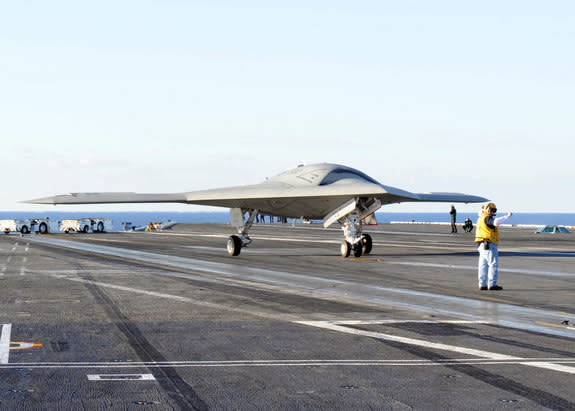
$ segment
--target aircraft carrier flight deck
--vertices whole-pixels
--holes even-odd
[[[0,410],[75,409],[151,410],[388,409],[575,409],[575,234],[535,234],[533,229],[501,228],[499,291],[477,290],[477,253],[472,233],[449,234],[449,226],[419,225],[381,225],[365,229],[373,237],[373,252],[356,259],[340,257],[341,229],[324,229],[317,225],[254,224],[249,234],[253,242],[237,257],[229,257],[225,245],[233,229],[230,225],[207,224],[179,225],[167,231],[86,234],[0,235]]]

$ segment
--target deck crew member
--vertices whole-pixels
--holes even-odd
[[[475,241],[478,245],[479,256],[478,271],[478,284],[480,290],[502,290],[501,286],[497,285],[498,275],[498,249],[499,233],[498,226],[502,224],[513,215],[511,212],[504,216],[495,219],[497,209],[494,203],[489,203],[483,207],[479,218],[477,222]]]
[[[451,207],[450,213],[451,221],[451,233],[457,233],[456,218],[457,213],[455,208],[452,204]]]

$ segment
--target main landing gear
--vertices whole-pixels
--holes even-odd
[[[231,223],[237,228],[238,234],[230,236],[227,243],[227,251],[230,256],[238,256],[240,253],[242,248],[248,246],[252,241],[248,235],[248,231],[251,227],[255,218],[259,211],[251,209],[247,210],[236,208],[230,210]],[[248,218],[244,220],[246,212]]]

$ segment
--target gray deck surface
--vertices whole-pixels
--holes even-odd
[[[75,409],[153,410],[180,409],[346,409],[575,409],[575,235],[536,234],[529,229],[502,228],[500,251],[500,291],[477,290],[477,256],[472,234],[448,234],[449,226],[419,225],[382,225],[366,229],[375,241],[371,255],[345,259],[338,255],[342,232],[311,225],[256,224],[249,233],[254,242],[237,258],[228,257],[225,247],[227,237],[234,232],[229,225],[179,225],[165,232],[50,235],[0,235],[0,410]]]

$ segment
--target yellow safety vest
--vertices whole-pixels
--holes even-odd
[[[475,242],[482,242],[486,240],[495,244],[498,244],[499,236],[498,229],[497,227],[491,228],[486,225],[485,219],[488,215],[487,213],[483,213],[482,216],[478,218],[475,240]]]

